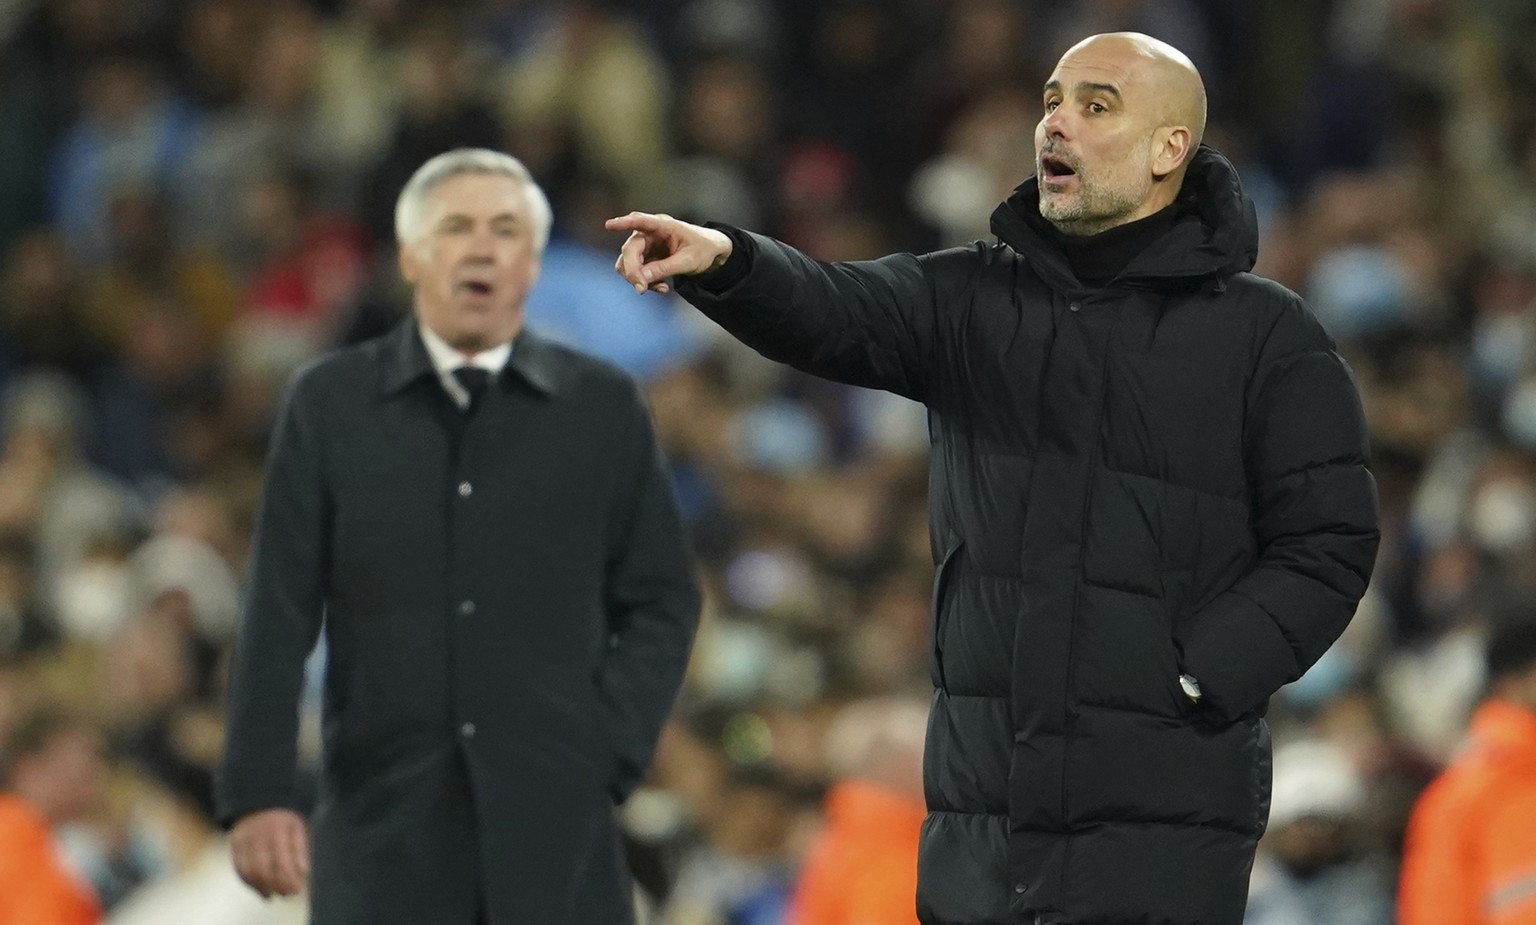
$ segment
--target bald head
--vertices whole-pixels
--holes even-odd
[[[1153,104],[1148,110],[1149,126],[1184,127],[1191,133],[1191,149],[1198,146],[1203,137],[1207,114],[1207,99],[1203,82],[1197,69],[1187,55],[1165,42],[1141,33],[1121,32],[1095,35],[1083,40],[1065,53],[1058,68],[1072,58],[1080,62],[1101,62],[1122,68],[1134,90],[1144,89],[1150,96]]]
[[[1045,114],[1036,133],[1037,167],[1041,183],[1041,214],[1069,234],[1090,234],[1149,215],[1173,202],[1181,186],[1190,159],[1205,134],[1206,94],[1200,74],[1186,55],[1164,42],[1139,33],[1107,33],[1086,38],[1064,53],[1045,87]]]

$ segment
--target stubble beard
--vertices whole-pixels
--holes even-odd
[[[1128,218],[1145,200],[1146,189],[1140,198],[1132,190],[1107,188],[1089,180],[1080,171],[1077,176],[1078,191],[1071,195],[1047,195],[1043,191],[1039,199],[1040,215],[1064,234],[1076,237],[1091,236],[1126,222]]]

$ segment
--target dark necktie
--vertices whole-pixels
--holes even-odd
[[[488,384],[491,373],[484,368],[469,366],[463,366],[453,370],[452,375],[469,396],[469,404],[465,409],[466,413],[472,412]]]

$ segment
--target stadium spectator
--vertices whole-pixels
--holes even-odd
[[[101,920],[101,906],[85,878],[64,865],[54,832],[59,826],[84,818],[98,807],[103,795],[103,745],[88,725],[45,708],[22,720],[4,745],[5,789],[0,791],[0,923],[7,925],[90,925]]]
[[[926,814],[922,788],[922,755],[928,705],[921,701],[886,700],[851,704],[842,710],[828,732],[828,764],[835,781],[826,798],[826,828],[813,843],[801,868],[787,921],[791,925],[916,925],[917,840]]]
[[[1398,925],[1528,925],[1536,922],[1536,832],[1530,823],[1536,816],[1536,623],[1527,612],[1516,618],[1506,618],[1493,626],[1487,638],[1486,661],[1490,694],[1473,715],[1466,744],[1444,773],[1430,785],[1415,810],[1408,835],[1400,888]]]
[[[1300,739],[1277,748],[1274,755],[1274,780],[1269,826],[1263,838],[1250,889],[1245,925],[1301,925],[1326,922],[1330,925],[1392,925],[1393,914],[1391,875],[1384,859],[1371,850],[1364,822],[1366,795],[1363,777],[1341,748],[1325,741]]]

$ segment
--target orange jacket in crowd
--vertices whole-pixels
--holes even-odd
[[[918,837],[926,813],[922,804],[865,781],[849,780],[836,784],[828,793],[825,806],[826,826],[812,846],[799,878],[788,920],[791,925],[917,925],[916,904]]]
[[[58,859],[54,839],[46,820],[34,810],[13,795],[0,793],[0,925],[91,925],[102,919],[99,905],[91,889],[67,871]]]
[[[1502,700],[1485,701],[1473,717],[1467,746],[1444,773],[1431,784],[1416,807],[1409,827],[1399,900],[1399,925],[1536,925],[1536,712]]]

